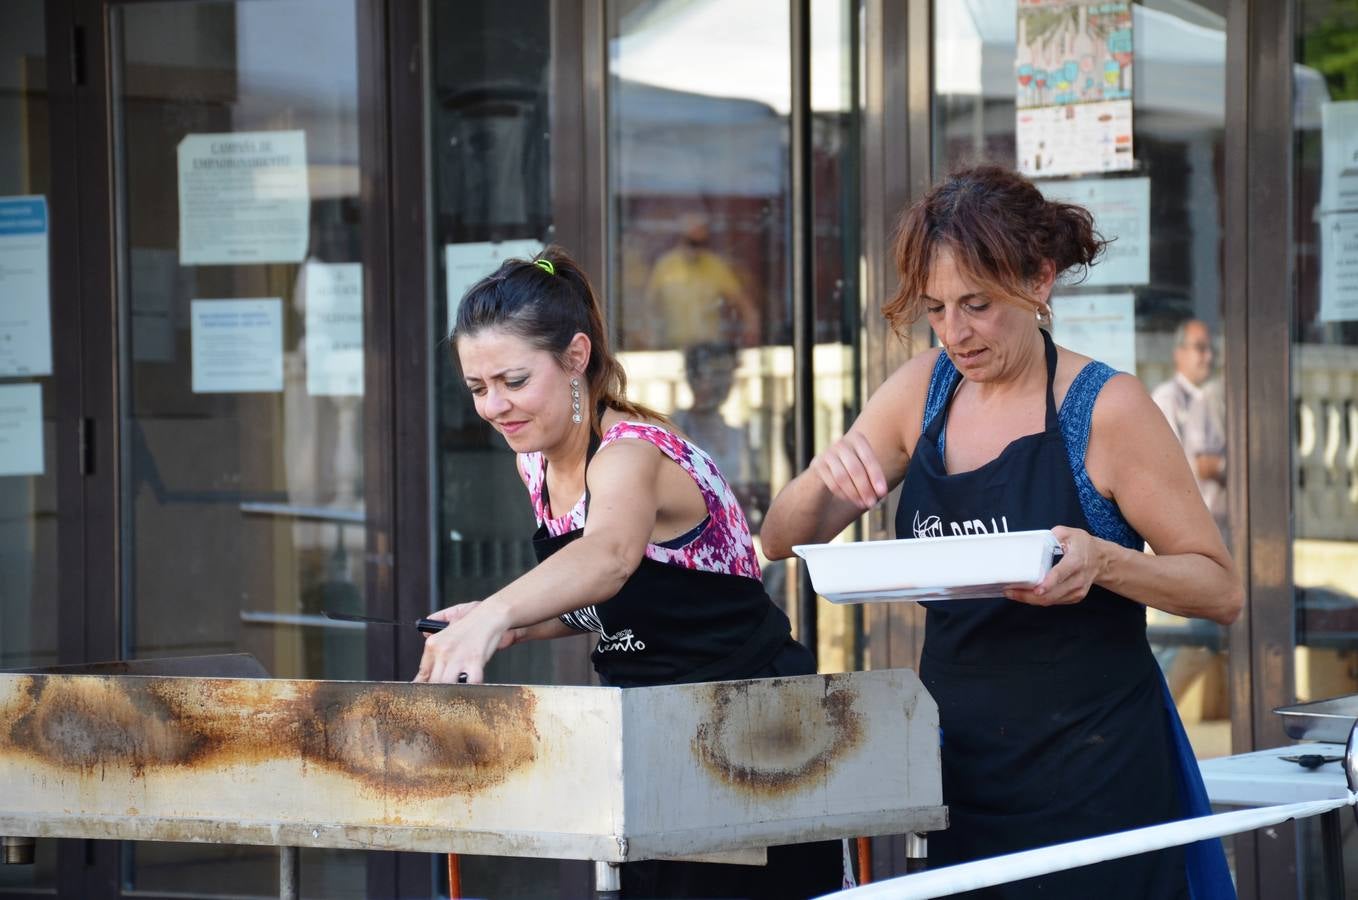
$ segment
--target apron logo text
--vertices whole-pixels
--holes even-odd
[[[961,522],[951,521],[947,523],[952,536],[983,534],[1008,533],[1009,529],[1006,517],[1002,515],[998,519],[991,517],[988,525],[983,519],[970,519]],[[922,518],[917,509],[911,525],[915,538],[940,537],[945,536],[944,523],[938,515],[932,515]]]

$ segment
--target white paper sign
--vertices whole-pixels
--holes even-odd
[[[180,263],[188,265],[300,262],[307,253],[310,210],[305,132],[298,131],[189,134],[178,145],[180,244]]]
[[[358,263],[328,264],[312,262],[305,266],[306,353],[307,393],[318,396],[363,395],[363,319],[362,266]]]
[[[1060,345],[1103,362],[1119,372],[1136,373],[1134,293],[1104,294],[1060,294],[1052,300],[1053,320],[1052,338]]]
[[[1320,215],[1321,271],[1321,297],[1319,319],[1324,322],[1349,321],[1358,320],[1358,211]]]
[[[528,259],[541,252],[545,246],[540,242],[529,238],[499,242],[480,242],[445,245],[445,259],[448,319],[445,335],[451,333],[462,296],[479,280],[492,272],[506,259],[515,257]]]
[[[1132,103],[1129,99],[1091,103],[1021,109],[1016,112],[1016,151],[1020,172],[1031,177],[1041,177],[1082,174],[1133,169],[1135,164],[1133,154]]]
[[[47,204],[44,196],[0,197],[0,375],[36,376],[52,374],[52,355],[51,351]]]
[[[194,299],[191,304],[192,386],[194,393],[234,393],[279,392],[283,386],[282,302],[277,298],[251,299]]]
[[[1321,107],[1323,163],[1320,212],[1358,211],[1358,101],[1325,102]]]
[[[0,476],[27,475],[41,475],[43,471],[43,451],[41,386],[37,384],[0,384]]]
[[[1100,260],[1089,269],[1087,278],[1079,284],[1093,286],[1120,286],[1145,284],[1149,282],[1150,245],[1150,178],[1090,178],[1071,181],[1042,182],[1037,185],[1047,199],[1076,204],[1085,207],[1093,215],[1095,228],[1103,238],[1111,241]]]

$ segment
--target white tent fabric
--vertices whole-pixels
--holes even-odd
[[[715,97],[739,97],[760,102],[785,115],[789,106],[789,45],[787,4],[778,0],[657,0],[647,8],[644,24],[612,42],[612,74],[636,82]],[[1185,1],[1183,16],[1138,4],[1133,5],[1136,64],[1134,105],[1138,112],[1168,113],[1222,122],[1224,109],[1226,36],[1220,19]],[[1016,25],[1016,0],[949,0],[935,4],[937,53],[935,88],[939,94],[981,95],[995,99],[1013,96]],[[815,109],[837,109],[843,106],[838,78],[816,78],[817,72],[836,71],[842,32],[838,3],[812,3],[812,102]],[[1296,66],[1298,127],[1319,127],[1319,103],[1328,98],[1322,77],[1310,68]]]

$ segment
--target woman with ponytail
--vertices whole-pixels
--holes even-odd
[[[950,827],[929,837],[930,867],[953,864],[1210,812],[1195,759],[1146,637],[1145,607],[1229,624],[1244,602],[1239,578],[1171,429],[1138,380],[1052,342],[1052,288],[1063,275],[1084,273],[1104,247],[1082,207],[1046,200],[1032,183],[1012,171],[986,165],[954,173],[904,213],[894,247],[901,287],[883,311],[899,334],[925,315],[941,346],[911,358],[876,391],[853,426],[778,494],[760,532],[769,557],[789,556],[793,544],[827,542],[900,485],[895,531],[900,539],[971,533],[980,525],[1004,531],[1051,529],[1065,553],[1042,583],[989,599],[928,602],[919,676],[939,705],[944,798]],[[1221,898],[1235,896],[1218,840],[1019,881],[971,897]]]
[[[814,657],[790,636],[790,623],[764,590],[748,524],[728,483],[708,454],[675,431],[662,415],[625,399],[626,373],[610,351],[598,302],[583,271],[557,247],[531,260],[509,259],[462,297],[450,339],[478,414],[500,432],[514,451],[539,524],[533,542],[540,565],[482,601],[462,604],[431,614],[450,626],[427,640],[416,681],[478,683],[492,654],[524,641],[592,632],[599,636],[592,662],[604,684],[624,687],[812,674]],[[838,890],[842,880],[840,841],[770,848],[767,867],[650,861],[623,865],[623,894],[650,897],[809,897]]]

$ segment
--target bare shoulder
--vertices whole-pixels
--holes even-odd
[[[1187,464],[1180,446],[1167,421],[1140,381],[1132,375],[1120,373],[1108,380],[1099,393],[1094,404],[1086,463],[1086,469],[1099,493],[1123,501],[1131,490],[1145,490],[1161,487],[1171,475],[1188,475]]]
[[[1063,403],[1066,394],[1076,378],[1085,367],[1096,360],[1088,356],[1058,345],[1057,369],[1055,375],[1053,386],[1054,399],[1058,407]]]
[[[932,348],[915,355],[901,365],[875,390],[865,406],[854,428],[869,433],[869,437],[883,440],[889,435],[907,460],[912,453],[920,432],[930,380],[943,350]]]
[[[1157,420],[1162,417],[1142,382],[1131,374],[1118,373],[1107,381],[1100,392],[1094,405],[1092,426],[1095,431],[1133,426],[1143,422],[1143,417],[1153,414]]]
[[[916,410],[922,415],[929,383],[940,356],[944,352],[939,348],[931,348],[913,356],[897,368],[874,393],[870,403],[880,398],[898,412]]]

